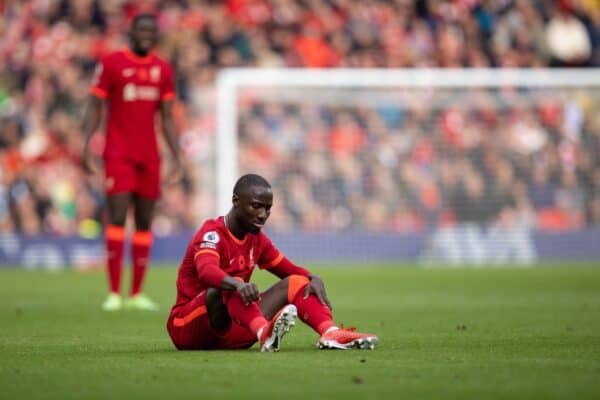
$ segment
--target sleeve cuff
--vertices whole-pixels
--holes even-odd
[[[270,262],[259,266],[262,269],[268,269],[273,267],[280,263],[284,257],[282,253],[279,253],[279,254],[275,259]]]
[[[219,254],[216,250],[210,249],[201,249],[195,253],[193,258],[194,260],[195,261],[199,255],[204,254],[210,254],[215,255],[219,260],[220,256]]]

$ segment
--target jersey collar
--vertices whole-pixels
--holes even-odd
[[[225,230],[230,237],[236,244],[240,245],[245,243],[249,235],[247,233],[242,240],[238,239],[229,229],[227,226],[226,221],[226,216],[223,216],[222,218],[222,222]]]
[[[130,50],[132,49],[126,48],[122,51],[126,57],[132,61],[137,63],[146,64],[151,62],[154,56],[154,52],[149,52],[146,56],[142,57],[138,56],[134,52]]]

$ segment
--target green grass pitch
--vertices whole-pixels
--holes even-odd
[[[528,269],[424,269],[411,267],[375,266],[368,268],[315,268],[327,285],[337,321],[379,334],[381,342],[375,351],[320,351],[315,348],[316,335],[301,323],[286,336],[280,353],[260,354],[255,346],[246,351],[175,352],[165,330],[165,317],[174,298],[175,268],[152,268],[148,278],[146,289],[164,307],[160,313],[120,312],[112,314],[101,312],[99,306],[105,294],[106,280],[103,272],[31,272],[13,269],[0,270],[0,399],[169,399],[173,398],[204,399],[415,399],[585,399],[600,398],[600,267],[591,265],[555,265]],[[254,279],[264,289],[272,280],[266,272],[257,272]]]

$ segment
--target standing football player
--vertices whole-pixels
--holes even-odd
[[[89,151],[90,139],[101,123],[103,106],[106,102],[107,116],[103,158],[108,221],[105,227],[105,238],[107,253],[107,264],[110,293],[102,305],[103,310],[112,311],[124,308],[147,310],[158,310],[158,305],[142,293],[142,285],[146,271],[153,239],[151,225],[154,207],[160,193],[160,161],[158,145],[154,127],[156,112],[160,113],[163,134],[172,156],[169,182],[175,182],[181,175],[181,166],[178,155],[177,137],[171,109],[175,95],[172,70],[167,62],[151,51],[158,41],[158,30],[156,18],[150,14],[139,14],[132,20],[129,47],[106,56],[97,67],[83,121],[83,129],[86,139],[83,151],[83,166],[87,173],[94,173],[96,168]],[[123,300],[121,296],[121,286],[126,219],[130,205],[134,209],[135,231],[131,238],[132,272],[132,283],[128,298]]]
[[[167,324],[167,329],[174,344],[180,350],[248,348],[258,341],[261,351],[279,351],[282,337],[295,323],[296,316],[320,335],[317,345],[322,349],[373,349],[378,340],[377,336],[339,327],[333,322],[331,308],[322,280],[304,268],[294,264],[278,251],[266,235],[260,231],[270,215],[273,199],[273,193],[270,184],[261,176],[249,174],[241,177],[234,186],[231,209],[227,215],[206,221],[189,243],[178,272],[176,304],[172,308]],[[282,279],[261,294],[256,285],[250,282],[251,275],[256,265]]]

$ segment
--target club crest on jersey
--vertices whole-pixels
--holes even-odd
[[[252,268],[253,267],[255,266],[254,255],[254,248],[251,248],[249,255],[249,264]]]
[[[157,82],[160,80],[161,70],[159,66],[153,66],[150,70],[150,80],[153,82]]]
[[[216,244],[219,242],[220,238],[217,232],[215,231],[208,231],[210,232],[206,232],[203,237],[203,242],[206,242]]]

